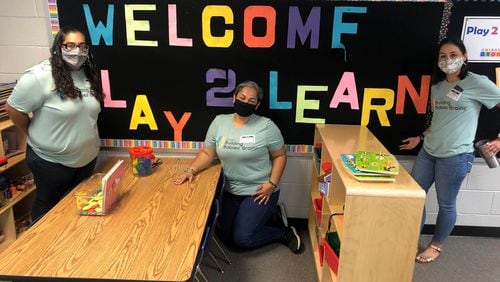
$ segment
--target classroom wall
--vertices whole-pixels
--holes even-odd
[[[47,0],[25,0],[7,1],[0,1],[0,82],[9,82],[18,79],[24,70],[48,57],[52,37],[50,31]],[[477,158],[471,172],[464,181],[463,186],[458,198],[458,212],[457,225],[500,227],[500,169],[489,169],[482,159]],[[280,185],[282,189],[281,201],[285,203],[289,217],[307,218],[308,213],[309,195],[312,159],[310,155],[300,154],[289,154],[288,163]],[[434,224],[437,213],[437,203],[435,199],[435,191],[431,190],[426,203],[427,209],[427,223]],[[397,158],[407,170],[411,170],[414,158],[410,156],[401,156]],[[102,151],[100,158],[106,157],[117,152]],[[189,157],[193,154],[180,154],[185,157]]]
[[[24,70],[41,61],[49,56],[49,47],[52,42],[52,36],[50,30],[47,0],[25,0],[7,1],[0,1],[0,82],[10,82],[18,79]]]

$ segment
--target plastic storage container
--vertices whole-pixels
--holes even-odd
[[[132,166],[132,171],[135,176],[149,176],[152,172],[152,164],[155,157],[153,153],[153,149],[148,146],[137,146],[130,148],[129,153],[131,158]]]
[[[96,173],[84,181],[79,185],[78,189],[75,193],[76,202],[77,206],[77,210],[80,215],[105,215],[104,202],[104,197],[102,189],[102,179],[105,174],[101,173]]]
[[[119,160],[106,174],[100,173],[96,173],[81,183],[75,192],[76,203],[77,205],[77,210],[80,215],[107,215],[119,199],[121,188],[122,190],[123,183],[121,179],[124,173],[124,165],[123,160]]]

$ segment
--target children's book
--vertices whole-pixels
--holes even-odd
[[[365,172],[370,172],[379,174],[394,175],[398,175],[400,169],[399,164],[394,156],[390,154],[386,154],[378,152],[357,151],[355,161],[356,165],[356,169]]]
[[[343,164],[347,171],[349,171],[354,178],[361,182],[395,182],[395,178],[394,175],[376,173],[374,172],[368,172],[362,171],[357,169],[356,160],[356,154],[341,154],[341,159]]]
[[[103,198],[104,206],[104,213],[108,212],[118,200],[119,192],[121,185],[121,179],[123,175],[125,166],[123,160],[118,160],[112,168],[103,176],[101,181],[104,199]]]
[[[371,176],[380,176],[380,174],[368,172],[361,171],[356,168],[356,155],[354,154],[341,154],[341,158],[342,162],[347,169],[351,172],[351,174],[358,176],[358,175]]]

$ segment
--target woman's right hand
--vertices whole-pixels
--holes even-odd
[[[418,136],[414,137],[410,137],[403,140],[401,141],[405,144],[400,145],[399,148],[401,150],[409,150],[413,149],[418,146],[418,145],[421,141],[421,138]]]
[[[192,182],[194,176],[192,172],[184,172],[178,176],[174,181],[175,184],[178,185],[182,184],[183,183],[187,180],[189,181],[187,182]]]

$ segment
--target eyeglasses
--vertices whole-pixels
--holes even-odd
[[[79,48],[81,50],[86,50],[90,47],[85,43],[81,43],[77,45],[77,44],[70,42],[69,43],[65,43],[61,44],[66,50],[73,50],[77,48]]]

